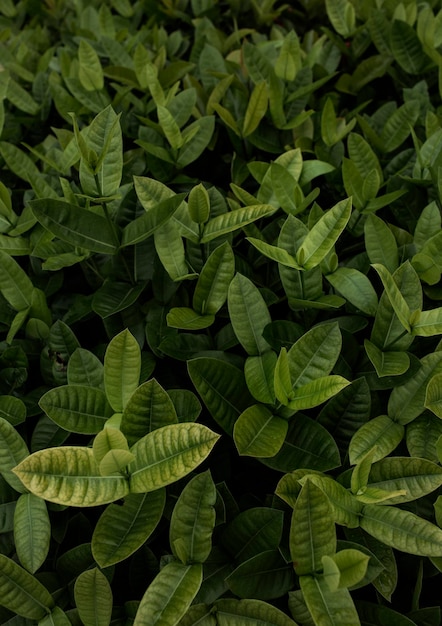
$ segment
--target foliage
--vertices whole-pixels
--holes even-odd
[[[442,184],[442,13],[436,1],[308,0],[285,4],[272,0],[44,0],[2,0],[0,7],[0,618],[1,624],[174,626],[440,624],[439,590],[442,567],[442,357],[441,220]]]

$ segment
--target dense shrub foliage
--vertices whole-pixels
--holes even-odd
[[[436,0],[302,0],[286,4],[271,0],[1,0],[0,14],[0,623],[18,625],[253,626],[439,625],[442,560],[442,365],[441,213],[442,187],[442,13]]]

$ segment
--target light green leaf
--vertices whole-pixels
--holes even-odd
[[[201,586],[202,578],[202,564],[184,565],[178,562],[170,562],[162,568],[149,586],[140,603],[134,621],[134,626],[168,626],[178,623],[179,619],[184,616]]]
[[[59,607],[55,606],[49,614],[48,614],[38,622],[38,626],[70,626],[71,622],[65,612]]]
[[[302,268],[293,256],[284,249],[280,247],[271,245],[264,241],[251,237],[245,238],[263,255],[279,263],[284,266],[300,270]]]
[[[134,443],[139,439],[148,433],[156,429],[170,424],[177,423],[177,415],[172,401],[168,394],[158,382],[156,379],[151,379],[138,387],[131,396],[124,409],[120,427],[122,432],[127,438],[130,444]]]
[[[340,573],[339,568],[332,557],[325,554],[322,558],[323,571],[322,575],[325,582],[329,591],[336,591],[339,587],[340,577]]]
[[[364,345],[367,355],[375,368],[378,377],[397,376],[405,373],[408,369],[410,365],[410,360],[408,355],[406,352],[392,351],[382,351],[373,343],[366,339],[364,341]]]
[[[364,492],[366,490],[370,472],[376,452],[376,447],[373,447],[363,456],[353,469],[351,476],[351,482],[350,484],[352,493],[357,496]]]
[[[14,467],[29,455],[29,451],[24,441],[14,426],[4,419],[0,417],[0,472],[3,477],[14,489],[20,493],[24,493],[26,489],[21,482],[12,471]]]
[[[321,626],[360,626],[360,620],[348,589],[339,589],[335,591],[330,591],[324,578],[309,576],[302,576],[300,579],[300,584],[304,599],[313,618],[315,624],[321,624]]]
[[[166,495],[165,489],[159,489],[153,492],[142,494],[130,494],[125,497],[122,505],[116,504],[109,504],[98,520],[92,536],[92,555],[101,568],[108,567],[124,560],[133,554],[138,548],[142,546],[156,528],[161,519],[165,503]]]
[[[381,506],[376,505],[365,505],[361,511],[360,524],[362,529],[386,545],[411,554],[433,557],[440,557],[442,552],[442,530],[433,524],[413,513],[391,506]]]
[[[154,235],[155,249],[164,267],[172,280],[176,281],[181,280],[189,275],[189,269],[186,261],[184,245],[179,226],[175,221],[170,220],[155,230]]]
[[[337,375],[331,375],[322,377],[295,388],[287,405],[290,409],[298,411],[315,407],[334,396],[351,383],[347,379]]]
[[[239,417],[235,424],[233,433],[235,444],[240,455],[244,455],[258,457],[273,457],[280,449],[284,441],[288,429],[288,425],[287,421],[275,415],[265,406],[255,404],[244,411]]]
[[[350,463],[353,465],[359,463],[369,451],[375,448],[375,452],[372,462],[382,459],[393,451],[398,446],[404,435],[404,427],[394,421],[386,415],[380,415],[367,422],[358,429],[350,441],[349,448]]]
[[[31,493],[21,494],[17,501],[14,516],[14,540],[18,558],[23,566],[32,573],[36,572],[44,562],[47,556],[49,550],[51,534],[51,526],[45,501]]]
[[[306,269],[310,269],[318,265],[325,257],[335,244],[339,236],[344,229],[351,215],[351,200],[347,199],[339,202],[322,216],[307,235],[303,241],[296,255],[297,262]]]
[[[197,282],[193,298],[193,309],[203,315],[215,315],[223,305],[226,300],[230,282],[233,278],[235,270],[235,262],[233,252],[227,241],[212,252],[204,265]]]
[[[260,122],[267,112],[269,98],[267,85],[265,80],[262,80],[256,83],[250,96],[245,114],[242,131],[242,136],[245,137],[249,135],[255,131],[259,125]]]
[[[66,385],[52,388],[41,397],[39,405],[44,412],[57,424],[66,430],[77,433],[88,434],[95,434],[103,428],[107,420],[114,412],[108,401],[104,392],[100,389],[88,386],[76,385]]]
[[[355,29],[355,10],[353,5],[347,0],[326,0],[326,8],[327,14],[334,28],[342,37],[347,38],[352,35]]]
[[[291,30],[285,37],[274,67],[276,75],[286,81],[294,81],[297,73],[302,68],[302,57],[301,48],[298,36],[294,30]]]
[[[337,523],[351,528],[355,528],[359,526],[359,516],[362,506],[351,493],[331,477],[313,473],[307,475],[300,479],[301,484],[310,481],[323,491],[327,497],[332,508],[332,518]]]
[[[428,241],[434,236],[440,233],[442,227],[440,210],[435,201],[433,201],[424,208],[420,214],[414,231],[413,242],[417,252],[423,251]]]
[[[184,140],[179,128],[179,127],[170,111],[165,106],[157,105],[158,120],[159,124],[166,138],[173,150],[178,150],[182,147]]]
[[[398,258],[398,249],[395,237],[384,221],[374,214],[369,214],[366,219],[364,227],[365,243],[367,253],[372,264],[382,264],[392,274],[397,268],[399,263]]]
[[[261,626],[295,626],[295,623],[284,613],[272,605],[260,600],[254,599],[245,599],[239,600],[231,598],[224,598],[216,601],[215,605],[216,611],[216,618],[218,626],[250,626],[257,623]]]
[[[289,362],[286,348],[282,347],[274,369],[274,386],[276,398],[284,405],[287,406],[293,396],[293,388],[291,380]]]
[[[99,90],[103,89],[104,81],[103,72],[99,58],[94,48],[86,41],[82,39],[79,46],[79,78],[83,87],[89,91]]]
[[[244,367],[244,373],[247,385],[250,392],[256,400],[265,404],[273,404],[275,400],[274,381],[274,376],[275,366],[277,362],[277,355],[272,351],[268,351],[259,356],[253,356],[247,357]]]
[[[215,525],[216,512],[214,507],[216,500],[217,492],[209,471],[194,476],[183,489],[174,507],[170,522],[169,537],[170,544],[173,554],[186,565],[193,563],[204,563],[210,554],[212,547],[212,535]]]
[[[99,469],[101,476],[125,475],[127,471],[126,469],[129,463],[131,463],[134,459],[134,455],[127,450],[119,449],[110,449],[99,463]]]
[[[210,198],[208,193],[202,183],[200,183],[192,188],[189,194],[188,201],[188,209],[191,219],[198,224],[204,224],[209,219],[210,211]]]
[[[442,418],[442,373],[438,373],[430,379],[426,389],[425,402],[425,407],[431,410],[437,417]]]
[[[118,449],[128,451],[129,449],[127,440],[123,433],[116,428],[108,427],[100,431],[94,439],[92,448],[93,450],[94,458],[99,465],[109,451]]]
[[[329,500],[319,487],[307,479],[296,501],[292,516],[290,535],[290,552],[296,574],[301,577],[306,575],[313,574],[322,569],[322,559],[323,555],[332,556],[336,551],[336,532]]]
[[[197,330],[204,329],[212,325],[215,320],[215,315],[211,314],[203,315],[188,307],[173,307],[168,313],[166,319],[169,327],[187,330]]]
[[[93,569],[83,571],[76,580],[74,588],[74,597],[79,616],[85,626],[108,626],[111,619],[113,600],[112,591],[109,583],[106,577],[98,568],[94,567]]]
[[[153,491],[178,480],[188,474],[205,460],[220,436],[202,424],[190,423],[173,424],[154,430],[141,439],[130,449],[137,459],[129,466],[130,478],[130,492],[136,493]]]
[[[51,595],[47,589],[33,576],[5,555],[0,554],[0,605],[22,617],[34,620],[40,620],[50,613],[55,604]]]
[[[331,285],[356,308],[369,315],[375,316],[378,304],[378,300],[376,292],[367,276],[354,268],[338,267],[333,273],[327,274],[326,278]]]
[[[96,506],[122,498],[129,493],[129,485],[126,479],[121,476],[101,477],[97,463],[94,458],[92,449],[76,446],[63,446],[44,449],[34,453],[26,458],[14,468],[14,472],[30,492],[46,500],[60,504],[79,507]]]
[[[239,208],[230,212],[221,214],[209,220],[204,227],[201,239],[201,243],[207,243],[216,238],[239,229],[264,217],[267,217],[275,212],[275,207],[268,204],[260,204]]]
[[[339,569],[340,573],[340,577],[339,588],[345,588],[352,587],[362,580],[365,576],[370,558],[370,556],[356,549],[344,549],[336,553],[333,558]]]
[[[412,326],[412,336],[423,336],[425,337],[437,335],[442,333],[442,307],[436,307],[438,308],[420,312],[417,316],[417,321],[413,321]]]
[[[180,149],[177,161],[177,166],[181,168],[185,167],[194,161],[200,156],[210,143],[215,127],[215,116],[204,116],[191,123],[183,132],[184,146]]]
[[[107,348],[104,359],[104,382],[107,398],[112,408],[116,412],[122,412],[132,394],[138,386],[140,377],[141,367],[141,351],[138,343],[128,329],[122,331],[112,339]]]
[[[264,300],[257,287],[253,284],[251,280],[238,273],[231,282],[228,291],[228,308],[232,325],[235,333],[238,339],[248,354],[252,356],[261,354],[271,348],[263,336],[264,327],[271,322],[271,318]]]
[[[114,234],[107,221],[103,216],[65,201],[47,198],[43,200],[32,200],[30,204],[32,211],[39,222],[48,230],[61,240],[76,246],[95,252],[112,255],[116,253],[118,245]]]

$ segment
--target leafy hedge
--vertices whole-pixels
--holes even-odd
[[[440,204],[442,199],[442,13],[436,0],[304,0],[283,5],[273,0],[1,0],[0,9],[0,616],[2,624],[179,626],[439,625],[442,560],[442,353],[439,337],[442,331],[442,238]]]

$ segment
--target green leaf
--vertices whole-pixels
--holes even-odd
[[[69,626],[71,623],[68,617],[64,611],[59,607],[55,606],[49,614],[48,614],[38,622],[38,626]]]
[[[280,50],[279,55],[274,67],[276,75],[286,81],[294,81],[297,73],[302,68],[301,49],[299,38],[294,30],[288,32],[284,39]]]
[[[262,626],[295,626],[295,623],[283,612],[271,605],[263,601],[255,599],[239,599],[224,599],[217,600],[214,606],[216,611],[216,619],[219,626],[247,626],[252,623],[259,624]]]
[[[442,373],[442,352],[434,352],[424,356],[421,360],[421,367],[413,377],[404,384],[396,387],[392,391],[388,403],[388,414],[392,419],[400,424],[406,425],[422,413],[425,408],[426,389],[433,376]]]
[[[390,152],[398,148],[406,140],[418,118],[420,108],[420,104],[418,100],[410,100],[396,110],[394,112],[387,121],[382,130],[381,137],[381,148],[386,152]]]
[[[245,137],[254,132],[265,115],[268,107],[268,88],[265,80],[262,80],[256,83],[250,96],[245,114],[242,131],[242,136]]]
[[[291,396],[287,405],[290,409],[298,411],[315,407],[334,396],[351,383],[347,379],[337,375],[324,376],[295,388]]]
[[[425,402],[425,407],[431,410],[437,417],[442,418],[442,372],[432,377],[429,382],[426,389]]]
[[[391,506],[365,505],[361,511],[360,524],[361,528],[386,545],[408,553],[423,556],[440,556],[442,543],[442,530],[433,524],[413,513]]]
[[[13,426],[15,426],[25,421],[26,417],[26,406],[22,400],[12,395],[2,395],[0,398],[0,417],[8,422]]]
[[[241,413],[255,401],[248,391],[243,371],[228,362],[209,357],[199,357],[188,362],[188,372],[194,385],[215,421],[224,429],[227,434],[232,435],[234,424]]]
[[[351,476],[351,481],[350,483],[351,491],[354,495],[358,496],[366,491],[368,480],[370,472],[376,452],[376,447],[373,447],[363,456],[353,469]]]
[[[47,198],[43,200],[31,200],[30,205],[33,213],[39,222],[56,237],[73,245],[95,252],[112,255],[116,253],[118,244],[115,239],[115,235],[104,216],[61,200]]]
[[[412,322],[412,336],[423,336],[425,337],[437,335],[442,333],[442,306],[437,308],[420,312],[417,316],[417,321]]]
[[[141,369],[141,353],[139,345],[133,335],[126,329],[114,337],[109,344],[106,351],[104,359],[104,383],[107,398],[112,408],[116,412],[122,412],[134,391],[138,387]]]
[[[143,284],[134,285],[124,282],[120,282],[111,280],[107,280],[103,284],[93,295],[91,306],[93,311],[104,319],[128,308],[136,302],[145,287]]]
[[[51,534],[51,526],[45,501],[38,497],[30,493],[21,494],[17,501],[14,516],[14,540],[18,558],[23,566],[32,573],[36,572],[44,562],[47,556],[49,550]]]
[[[322,111],[321,120],[321,135],[325,144],[330,147],[334,145],[340,141],[352,130],[356,123],[356,119],[352,119],[347,125],[344,118],[337,118],[334,107],[333,102],[331,98],[327,98]]]
[[[138,387],[131,396],[124,408],[120,428],[131,445],[146,434],[156,429],[169,424],[177,423],[177,417],[175,409],[171,399],[168,394],[158,382],[156,379],[151,379]]]
[[[296,574],[301,577],[306,575],[313,574],[322,569],[322,557],[334,555],[336,551],[336,532],[329,500],[322,490],[309,480],[306,480],[296,501],[292,516],[290,535],[290,552]]]
[[[276,550],[280,544],[283,530],[283,516],[282,511],[266,507],[253,507],[241,512],[227,526],[223,531],[221,538],[222,546],[234,557],[237,562],[244,562],[254,556],[269,550]]]
[[[268,351],[259,356],[253,356],[247,357],[244,367],[244,371],[246,382],[250,392],[256,400],[264,404],[273,404],[275,400],[274,381],[274,373],[277,360],[276,354],[272,351]]]
[[[424,54],[421,43],[414,28],[406,22],[401,20],[395,19],[392,23],[390,33],[390,44],[391,50],[396,60],[405,72],[413,74],[420,74],[429,61],[428,57]]]
[[[260,219],[275,213],[275,208],[269,204],[260,204],[239,208],[230,212],[221,214],[209,220],[204,227],[201,239],[201,243],[207,243],[216,238],[239,229]]]
[[[169,484],[185,476],[202,463],[209,454],[219,437],[216,433],[201,424],[189,423],[167,425],[153,431],[142,438],[131,448],[131,452],[135,455],[136,459],[129,467],[130,477],[130,492],[136,493],[153,491]]]
[[[260,253],[269,258],[284,266],[295,269],[302,269],[302,268],[293,256],[284,249],[280,247],[271,245],[261,240],[251,237],[247,237],[247,239]]]
[[[304,599],[315,623],[324,626],[360,626],[360,621],[351,597],[347,589],[339,589],[335,591],[330,591],[324,578],[309,576],[302,576],[300,579],[300,584]]]
[[[280,449],[284,441],[288,429],[288,425],[287,421],[277,416],[273,415],[271,411],[263,405],[257,405],[255,404],[244,411],[239,417],[235,424],[233,432],[235,444],[240,455],[244,455],[258,457],[273,457]]]
[[[186,565],[193,563],[204,563],[210,554],[212,547],[212,535],[215,525],[216,512],[215,514],[216,489],[209,471],[196,476],[184,487],[174,507],[171,519],[169,533],[169,540],[173,554]]]
[[[44,449],[34,453],[26,458],[14,468],[14,472],[30,492],[49,501],[70,506],[95,506],[108,503],[123,497],[129,493],[129,485],[125,478],[119,476],[101,477],[92,449],[76,446],[65,446]]]
[[[92,448],[95,459],[99,465],[110,450],[123,450],[128,451],[129,449],[127,440],[123,433],[116,428],[108,427],[99,432],[94,439]]]
[[[109,583],[106,577],[98,568],[94,567],[93,569],[82,572],[78,577],[75,583],[74,590],[74,596],[79,616],[85,626],[108,626],[111,619],[113,600],[112,591]]]
[[[352,587],[364,578],[370,558],[371,557],[357,549],[344,549],[336,553],[333,558],[339,569],[340,573],[340,577],[339,588],[345,588]]]
[[[349,301],[355,307],[368,315],[375,316],[378,304],[378,300],[376,292],[367,276],[361,272],[353,268],[339,267],[332,274],[327,274],[326,278],[333,288]]]
[[[99,471],[101,476],[112,476],[125,475],[127,471],[127,467],[134,459],[134,455],[127,450],[121,449],[110,449],[99,463]]]
[[[352,465],[359,463],[368,452],[374,448],[376,449],[372,463],[383,458],[393,451],[399,444],[403,438],[404,434],[404,427],[394,421],[386,415],[381,415],[372,419],[358,429],[352,438],[348,449],[349,453],[350,461]]]
[[[22,483],[15,475],[12,471],[14,467],[29,455],[29,451],[24,441],[13,425],[4,419],[0,417],[0,472],[4,479],[18,492],[22,493],[26,491]]]
[[[382,264],[391,274],[398,268],[398,250],[396,241],[392,232],[382,219],[373,214],[369,214],[364,225],[365,245],[371,264]]]
[[[203,224],[208,221],[210,213],[210,198],[208,193],[202,183],[200,183],[192,188],[189,194],[188,201],[188,209],[191,219],[198,224]]]
[[[397,376],[405,373],[409,369],[410,361],[408,354],[405,352],[382,351],[370,341],[366,339],[364,341],[364,345],[367,355],[375,368],[378,377]]]
[[[392,306],[399,320],[407,332],[411,332],[410,320],[411,316],[411,312],[406,301],[392,276],[384,266],[379,264],[372,264],[372,266],[377,272],[383,284],[385,290]]]
[[[355,528],[359,526],[359,516],[362,506],[351,493],[340,484],[330,477],[317,474],[308,474],[299,480],[301,484],[309,481],[320,488],[327,497],[332,509],[332,518],[337,523],[351,528]]]
[[[101,568],[108,567],[124,560],[130,556],[145,543],[157,526],[161,519],[166,499],[165,489],[160,489],[146,494],[130,494],[125,497],[122,505],[116,504],[109,504],[98,520],[92,536],[92,555]]]
[[[210,255],[205,264],[198,279],[193,297],[193,309],[203,315],[215,315],[223,305],[227,298],[228,289],[231,281],[234,275],[235,267],[234,255],[230,246],[226,241],[221,246],[217,247]]]
[[[77,433],[88,434],[95,434],[103,428],[107,420],[114,412],[108,401],[104,392],[100,389],[88,386],[76,385],[64,385],[66,386],[55,387],[44,394],[39,401],[39,406],[54,422],[66,430]]]
[[[25,272],[11,256],[0,249],[0,291],[3,296],[16,311],[28,310],[31,306],[31,296],[34,288],[30,280]]]
[[[201,586],[202,578],[202,564],[184,565],[178,562],[170,562],[162,568],[149,586],[141,600],[134,621],[134,626],[169,626],[178,622],[188,609]]]
[[[182,147],[184,140],[179,128],[171,112],[165,106],[158,105],[157,107],[158,121],[160,126],[164,133],[168,142],[173,150],[178,150]]]
[[[103,365],[96,355],[89,351],[83,348],[77,348],[69,358],[67,369],[68,385],[80,385],[98,388],[103,386]]]
[[[5,555],[0,554],[0,605],[22,617],[32,620],[40,620],[50,613],[55,604],[51,595],[45,587],[33,576]]]
[[[271,318],[263,298],[258,289],[252,282],[252,281],[241,274],[237,273],[231,282],[228,291],[228,308],[231,321],[235,334],[245,350],[250,356],[259,355],[271,348],[263,336],[263,331],[266,325],[271,322]]]
[[[342,37],[347,38],[352,35],[355,29],[355,13],[354,6],[347,0],[326,0],[326,8],[327,14],[334,28]]]
[[[283,596],[293,586],[293,568],[283,558],[279,550],[269,550],[254,556],[240,564],[226,579],[226,581],[231,591],[241,598],[254,598],[263,600],[267,600]]]
[[[177,210],[185,198],[185,193],[177,194],[158,202],[154,207],[150,209],[144,214],[130,222],[124,227],[122,235],[121,246],[124,247],[142,242],[153,234],[159,228],[167,222]],[[143,199],[141,195],[140,187],[136,181],[135,188],[142,204],[143,204]]]
[[[408,502],[424,496],[440,487],[442,483],[442,470],[441,466],[428,460],[424,459],[404,457],[388,457],[379,461],[372,466],[368,482],[368,486],[390,492],[399,491],[403,490],[405,493],[389,500],[389,504]]]
[[[339,202],[322,216],[307,235],[303,241],[299,249],[296,257],[299,264],[306,269],[310,269],[318,265],[325,257],[333,247],[346,225],[351,216],[351,200],[347,199]]]
[[[167,323],[169,327],[187,330],[198,330],[207,328],[213,324],[215,320],[215,315],[211,314],[203,315],[188,307],[174,307],[167,313]]]
[[[103,72],[99,58],[93,47],[86,41],[82,39],[79,46],[79,78],[83,87],[89,91],[99,90],[103,89],[104,83]]]
[[[183,131],[184,145],[180,150],[177,161],[177,166],[181,168],[185,167],[197,159],[204,151],[210,143],[215,127],[215,116],[204,116],[194,121]]]

